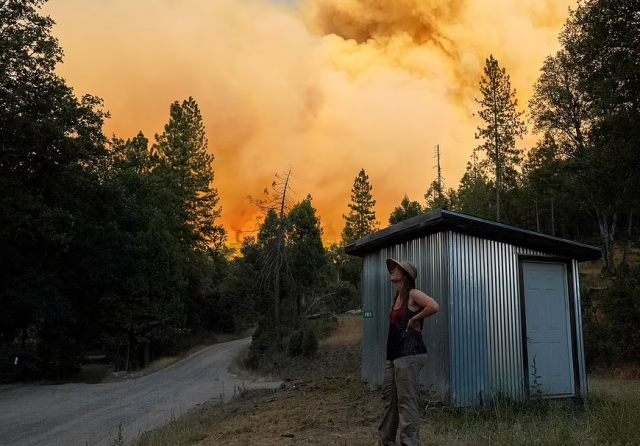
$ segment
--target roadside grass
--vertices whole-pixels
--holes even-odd
[[[377,426],[385,411],[378,392],[371,392],[360,380],[361,346],[361,317],[340,319],[331,336],[320,342],[318,357],[307,360],[296,359],[282,368],[285,383],[280,390],[234,390],[235,396],[229,403],[207,405],[142,436],[137,446],[282,445],[375,445],[377,440]],[[478,446],[482,445],[509,446],[531,445],[548,446],[607,446],[640,445],[640,429],[638,425],[640,410],[640,380],[591,378],[589,382],[590,396],[584,401],[550,401],[538,400],[522,405],[499,400],[489,409],[468,409],[454,410],[442,407],[428,408],[423,411],[421,432],[422,444],[430,446]]]
[[[125,379],[134,379],[153,374],[170,366],[196,353],[201,350],[210,346],[244,338],[251,336],[255,329],[251,328],[240,333],[230,334],[217,334],[209,333],[182,340],[177,349],[180,353],[171,356],[163,357],[151,362],[148,366],[142,369],[133,371],[126,375]],[[101,382],[111,382],[120,381],[124,378],[117,378],[109,375]]]
[[[248,347],[244,349],[233,360],[229,371],[240,379],[250,379],[256,381],[270,381],[283,380],[288,381],[305,380],[337,376],[359,375],[361,356],[360,346],[362,334],[362,321],[360,317],[348,317],[340,319],[336,322],[329,322],[332,329],[331,334],[318,342],[319,354],[312,359],[292,358],[284,352],[272,356],[272,361],[258,370],[249,370],[244,366],[248,356]],[[354,352],[355,347],[358,351]]]
[[[245,347],[238,355],[234,357],[228,371],[238,379],[243,380],[249,380],[259,382],[273,382],[278,381],[279,378],[270,373],[261,373],[257,371],[251,370],[245,367],[249,352],[249,348]]]
[[[33,381],[21,381],[4,384],[0,384],[0,392],[19,388],[23,388],[45,386],[54,386],[68,384],[94,384],[102,382],[109,375],[113,372],[113,366],[108,364],[88,364],[81,367],[81,371],[70,376],[61,378],[42,379]]]
[[[182,352],[174,356],[160,358],[152,362],[145,368],[135,372],[133,376],[137,377],[144,376],[154,373],[170,366],[194,354],[203,349],[213,345],[220,344],[249,337],[253,334],[256,328],[251,328],[239,333],[227,334],[212,334],[207,337],[195,337],[191,339],[186,339],[183,343],[181,347]]]

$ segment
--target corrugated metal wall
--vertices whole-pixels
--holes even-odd
[[[382,385],[389,320],[389,314],[395,289],[389,278],[385,262],[387,258],[412,261],[418,270],[417,287],[440,303],[440,312],[424,322],[423,338],[428,350],[428,361],[423,373],[423,383],[436,399],[447,399],[446,393],[450,386],[449,333],[448,300],[446,296],[448,283],[446,269],[447,262],[446,233],[438,233],[397,245],[365,256],[363,260],[363,311],[373,311],[373,318],[363,318],[363,380],[369,383],[370,388],[375,389]]]
[[[495,396],[502,394],[519,400],[524,397],[522,354],[522,329],[521,325],[518,254],[534,255],[539,253],[506,244],[457,233],[449,233],[449,256],[451,260],[449,269],[451,318],[450,329],[452,356],[452,368],[451,404],[456,407],[489,404]]]

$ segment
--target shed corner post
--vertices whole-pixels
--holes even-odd
[[[576,393],[581,398],[586,398],[588,394],[588,388],[586,362],[584,340],[584,331],[582,319],[582,302],[580,288],[580,277],[579,262],[575,259],[570,263],[571,267],[570,275],[572,276],[571,285],[573,287],[574,305],[573,311],[575,319],[575,330],[574,334],[576,341],[578,369],[578,381],[579,387]]]

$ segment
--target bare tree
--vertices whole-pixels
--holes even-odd
[[[288,212],[291,208],[291,194],[295,194],[291,187],[293,178],[291,166],[286,172],[276,174],[276,179],[271,186],[271,191],[265,189],[263,198],[255,199],[250,196],[249,200],[259,208],[268,219],[269,212],[277,214],[275,243],[269,247],[265,264],[262,270],[259,282],[261,288],[270,288],[273,283],[274,301],[274,322],[276,333],[276,349],[279,345],[281,320],[280,316],[281,302],[281,282],[283,273],[291,275],[285,248],[285,241]]]

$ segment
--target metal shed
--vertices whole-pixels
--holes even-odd
[[[437,399],[453,407],[487,405],[500,396],[522,402],[534,391],[554,398],[583,397],[587,392],[579,281],[579,262],[597,260],[602,256],[599,248],[445,210],[434,210],[362,238],[346,246],[346,254],[363,257],[362,285],[363,307],[363,379],[374,390],[382,385],[388,327],[388,316],[394,291],[385,263],[386,258],[405,259],[414,263],[418,270],[417,287],[435,299],[440,304],[440,312],[425,321],[423,335],[429,358],[422,376],[422,385]]]

